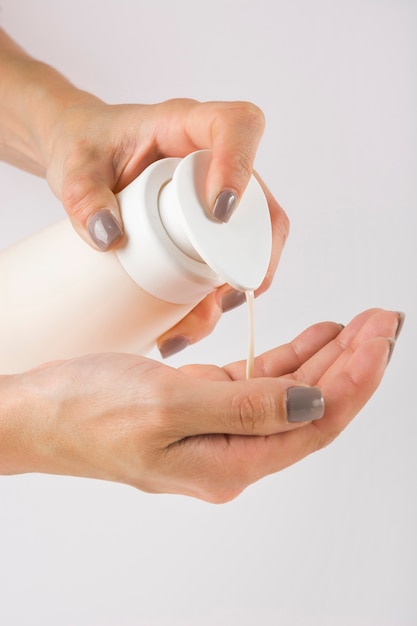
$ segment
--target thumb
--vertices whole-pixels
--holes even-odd
[[[202,379],[194,382],[191,394],[188,381],[188,393],[178,385],[176,391],[170,395],[170,405],[176,415],[182,415],[182,425],[188,436],[215,434],[266,436],[283,432],[322,418],[324,414],[324,399],[320,387],[302,385],[290,379],[254,378],[246,381],[209,381]],[[184,397],[188,399],[184,407]]]
[[[90,246],[102,251],[106,251],[119,241],[123,234],[123,229],[119,206],[116,197],[111,189],[112,176],[109,176],[107,181],[94,167],[89,167],[83,163],[84,169],[78,168],[67,174],[62,189],[62,202],[76,231]]]

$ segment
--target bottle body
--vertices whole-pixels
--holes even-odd
[[[145,355],[152,347],[158,337],[186,315],[196,303],[177,304],[166,302],[151,295],[135,283],[125,271],[115,252],[104,253],[93,250],[75,232],[68,220],[64,220],[0,252],[0,374],[15,373],[51,360],[71,358],[89,353],[113,351],[130,351]]]
[[[100,252],[92,249],[74,230],[69,220],[64,220],[20,242],[0,253],[0,374],[19,372],[48,361],[71,358],[90,353],[128,351],[146,355],[158,337],[178,322],[215,288],[227,282],[236,289],[253,290],[260,285],[267,270],[271,249],[271,228],[266,200],[258,182],[252,176],[235,216],[225,225],[214,220],[205,206],[204,188],[211,157],[210,151],[200,151],[183,158],[167,158],[153,163],[136,179],[117,195],[125,228],[125,237],[114,252]]]

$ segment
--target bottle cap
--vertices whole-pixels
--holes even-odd
[[[272,241],[270,217],[266,198],[257,180],[252,176],[237,208],[227,223],[223,223],[213,218],[205,203],[205,185],[211,158],[211,151],[200,151],[191,154],[182,160],[176,169],[172,180],[164,189],[160,197],[160,206],[161,218],[171,237],[185,252],[203,260],[227,283],[239,290],[255,290],[263,281],[270,261]]]
[[[256,179],[252,176],[238,206],[227,223],[220,222],[213,217],[205,203],[205,185],[212,152],[206,150],[192,153],[183,159],[168,158],[155,162],[118,195],[126,234],[127,243],[116,251],[120,261],[132,278],[149,293],[168,302],[182,303],[197,302],[219,285],[227,283],[239,291],[254,290],[262,283],[269,265],[272,246],[272,236],[269,210],[263,190]]]

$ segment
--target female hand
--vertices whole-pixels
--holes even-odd
[[[62,202],[76,230],[85,241],[99,250],[107,250],[118,245],[124,232],[116,195],[152,162],[163,157],[182,157],[198,149],[212,149],[213,157],[206,184],[206,204],[219,221],[227,221],[237,206],[252,173],[256,151],[264,129],[264,117],[259,108],[248,102],[199,102],[188,99],[177,99],[153,105],[107,105],[94,96],[76,88],[51,67],[33,60],[0,30],[0,156],[12,163],[46,177],[52,190]],[[163,356],[168,356],[210,333],[222,313],[244,301],[244,294],[224,285],[211,294],[174,328],[160,338],[159,347]],[[288,218],[261,180],[267,197],[273,230],[273,253],[266,277],[257,295],[270,286],[288,231]]]
[[[312,326],[291,342],[259,356],[255,363],[255,379],[245,380],[245,362],[238,362],[222,368],[208,365],[187,366],[177,370],[145,358],[119,354],[95,355],[73,360],[47,364],[23,374],[1,378],[0,473],[39,472],[80,476],[122,482],[146,491],[185,494],[213,502],[225,502],[237,496],[245,487],[264,476],[280,470],[328,444],[343,430],[369,399],[380,383],[403,319],[402,314],[375,309],[361,313],[342,330],[339,324],[325,322]],[[321,391],[325,402],[324,415]]]
[[[198,149],[209,148],[213,150],[213,159],[208,173],[206,193],[207,203],[217,218],[225,221],[244,190],[251,174],[256,151],[263,127],[263,116],[257,107],[248,103],[198,102],[191,100],[172,100],[160,104],[108,106],[100,102],[92,102],[65,109],[53,130],[47,170],[47,177],[51,187],[63,203],[77,231],[88,241],[106,249],[118,243],[122,229],[113,225],[114,218],[121,226],[121,218],[115,194],[126,186],[152,162],[163,157],[176,156],[182,157]],[[158,346],[162,355],[166,357],[207,335],[214,327],[223,312],[243,302],[246,296],[227,285],[223,285],[207,297],[183,320],[158,339]],[[267,197],[273,232],[273,251],[267,275],[256,295],[267,289],[271,282],[288,233],[288,219],[265,185],[258,177]],[[94,233],[106,236],[101,242]]]

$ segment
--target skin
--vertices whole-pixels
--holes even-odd
[[[282,469],[330,443],[344,429],[374,393],[380,383],[402,321],[399,313],[375,309],[361,313],[344,328],[330,321],[312,326],[291,342],[256,358],[253,378],[245,381],[245,362],[235,363],[221,368],[211,365],[191,365],[178,369],[142,357],[126,354],[102,354],[45,364],[24,373],[0,377],[0,474],[38,472],[88,477],[125,483],[148,492],[184,494],[213,502],[225,502],[262,477]],[[0,157],[10,163],[45,178],[66,209],[76,231],[93,246],[85,225],[94,213],[106,207],[120,223],[120,214],[115,195],[153,161],[165,156],[183,156],[199,148],[212,148],[213,158],[207,181],[206,198],[210,208],[223,190],[231,190],[240,198],[252,172],[256,151],[264,129],[263,114],[255,105],[243,102],[198,102],[191,100],[174,100],[154,105],[107,105],[92,95],[76,88],[50,66],[35,61],[0,29]],[[195,308],[184,320],[159,339],[161,343],[180,334],[193,343],[210,332],[222,313],[222,297],[231,288],[223,285]],[[325,417],[314,422],[290,423],[287,418],[286,391],[290,386],[320,386],[325,399]],[[268,273],[257,294],[269,287],[288,233],[288,218],[262,182],[267,197],[273,230],[273,252]]]
[[[96,247],[87,230],[87,224],[92,215],[104,208],[109,209],[122,228],[120,212],[115,194],[125,187],[155,160],[171,156],[182,157],[199,149],[212,149],[213,156],[206,183],[206,204],[211,209],[222,190],[229,190],[241,197],[252,173],[256,152],[264,130],[264,115],[258,107],[248,102],[199,102],[189,99],[175,99],[153,105],[108,105],[89,93],[79,90],[53,68],[32,58],[0,28],[0,158],[30,172],[46,178],[53,192],[63,204],[75,229],[90,246]],[[183,320],[159,339],[159,346],[171,338],[182,336],[193,344],[211,332],[222,313],[222,298],[232,288],[225,284],[208,296]],[[273,251],[268,272],[256,295],[266,290],[270,285],[288,234],[289,224],[286,214],[258,176],[267,198],[273,231]]]
[[[360,314],[344,328],[332,321],[313,325],[291,342],[257,357],[253,378],[245,381],[245,362],[233,363],[222,368],[211,365],[191,365],[177,369],[146,358],[123,354],[102,354],[48,364],[19,375],[0,377],[0,472],[4,474],[35,472],[80,476],[126,483],[147,492],[183,494],[220,504],[233,499],[250,484],[269,474],[279,471],[327,445],[345,428],[373,394],[382,379],[400,323],[399,313],[374,309]],[[323,392],[326,405],[324,417],[319,420],[295,424],[287,422],[285,390],[294,385],[319,385]]]

